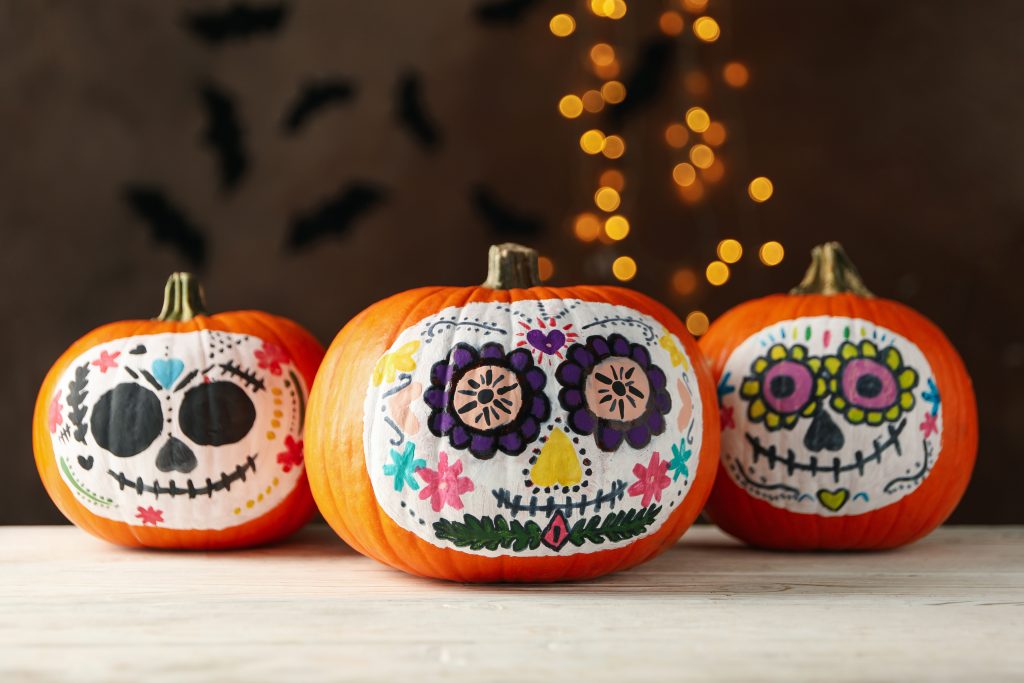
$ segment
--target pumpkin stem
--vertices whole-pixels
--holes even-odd
[[[539,276],[537,252],[533,249],[513,243],[505,243],[498,245],[492,245],[489,250],[488,276],[482,287],[500,290],[536,287],[541,285]]]
[[[195,275],[185,272],[176,272],[171,274],[166,283],[163,306],[157,320],[165,321],[187,322],[195,317],[207,314],[205,299],[202,287]]]
[[[814,247],[811,253],[811,264],[800,284],[791,290],[791,295],[808,294],[833,295],[844,293],[850,293],[867,298],[875,297],[866,287],[857,270],[839,243],[833,241]]]

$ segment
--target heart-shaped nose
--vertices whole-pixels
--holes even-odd
[[[547,441],[541,450],[531,471],[531,479],[536,486],[547,487],[556,485],[565,486],[572,486],[582,481],[582,470],[578,456],[572,443],[565,433],[560,428],[555,428],[549,436]]]
[[[197,466],[197,460],[192,451],[185,443],[171,436],[157,454],[156,465],[161,472],[168,472],[175,471],[185,473],[191,472]]]
[[[837,451],[843,448],[845,442],[844,435],[827,411],[823,409],[816,415],[804,437],[804,445],[813,452],[818,452],[822,450]]]

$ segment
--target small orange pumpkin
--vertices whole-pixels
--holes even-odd
[[[977,441],[976,407],[971,382],[955,349],[935,325],[905,305],[872,296],[837,242],[814,248],[811,266],[803,282],[788,295],[775,295],[741,304],[717,319],[700,342],[718,380],[722,428],[720,472],[708,504],[708,515],[725,531],[756,546],[786,549],[879,549],[903,545],[922,537],[947,519],[965,491],[975,460]]]
[[[174,273],[167,283],[163,310],[157,319],[118,322],[100,327],[77,341],[59,358],[44,380],[36,405],[32,434],[37,468],[50,497],[70,521],[98,537],[125,546],[209,549],[247,546],[280,539],[302,526],[315,511],[303,463],[303,423],[307,392],[324,352],[319,342],[294,322],[255,310],[206,315],[200,284],[187,273]]]
[[[404,292],[369,307],[345,326],[331,346],[311,392],[307,423],[307,462],[314,496],[326,520],[349,545],[366,555],[413,574],[462,581],[551,581],[593,577],[642,563],[675,542],[697,516],[709,491],[717,460],[717,419],[713,385],[695,343],[675,314],[643,295],[617,287],[540,287],[535,251],[515,245],[492,246],[489,278],[482,287],[426,287]]]

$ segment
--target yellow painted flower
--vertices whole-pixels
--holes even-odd
[[[398,372],[412,372],[417,367],[413,355],[420,347],[420,341],[413,341],[405,344],[395,351],[383,355],[378,361],[372,374],[372,382],[374,386],[378,386],[384,381],[389,383],[394,382]]]
[[[796,344],[788,348],[780,343],[769,348],[767,354],[756,359],[751,367],[752,375],[745,378],[740,387],[740,395],[748,401],[748,418],[754,422],[762,422],[769,430],[786,429],[792,428],[799,418],[813,416],[820,407],[822,399],[828,394],[828,384],[820,374],[822,362],[820,358],[809,356],[806,346]]]
[[[823,361],[825,370],[829,377],[829,391],[832,397],[830,402],[833,409],[843,415],[850,424],[863,424],[878,425],[885,421],[894,421],[913,408],[915,401],[913,390],[919,382],[918,373],[913,369],[905,366],[901,354],[893,345],[880,350],[871,340],[863,340],[857,344],[847,341],[841,344],[836,355],[826,357]]]

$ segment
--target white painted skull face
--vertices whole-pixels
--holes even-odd
[[[307,388],[284,349],[252,336],[203,330],[184,333],[167,333],[118,339],[92,348],[73,361],[61,377],[49,407],[49,424],[54,452],[62,479],[80,502],[96,515],[138,526],[213,530],[236,526],[266,513],[291,493],[303,470],[302,425]]]
[[[446,309],[405,329],[377,364],[368,388],[364,416],[365,459],[377,502],[397,524],[434,545],[482,555],[550,556],[592,552],[626,545],[657,530],[688,493],[697,470],[702,434],[702,407],[694,373],[682,343],[652,318],[624,306],[561,299],[504,303],[476,303]]]
[[[728,359],[718,388],[722,413],[722,462],[733,481],[751,495],[789,511],[827,516],[857,515],[889,505],[916,489],[930,473],[941,449],[942,418],[940,397],[930,365],[918,347],[902,336],[864,320],[824,316],[782,321],[758,332],[738,346]]]

